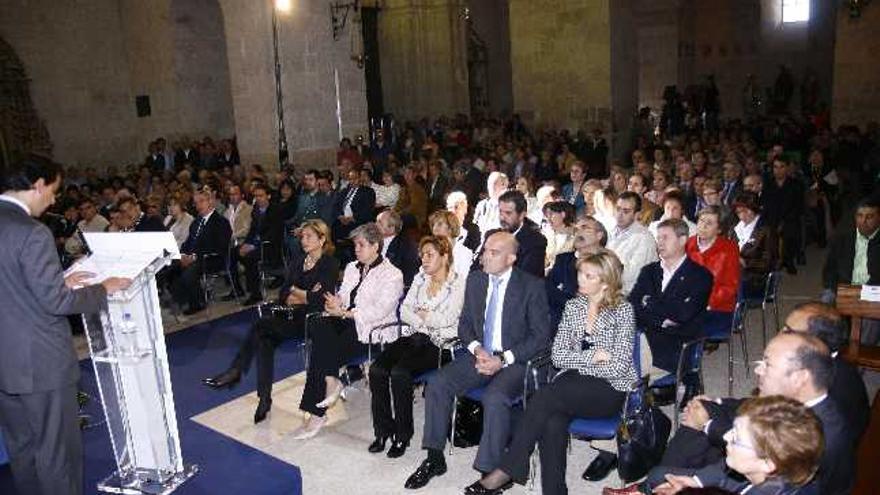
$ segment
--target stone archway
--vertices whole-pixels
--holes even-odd
[[[177,88],[177,104],[179,117],[186,120],[179,128],[191,130],[195,138],[208,134],[223,138],[232,136],[235,131],[234,114],[223,12],[218,0],[172,0],[170,5],[174,79]]]
[[[0,37],[0,165],[4,165],[15,157],[25,153],[31,152],[52,155],[52,144],[44,122],[39,117],[30,96],[30,82],[23,64],[10,44]]]

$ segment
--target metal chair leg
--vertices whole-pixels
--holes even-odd
[[[748,352],[747,334],[743,327],[740,331],[740,337],[742,349],[743,357],[743,363],[746,377],[748,378],[750,376],[750,372]],[[732,346],[732,341],[730,343]]]
[[[453,450],[455,437],[455,429],[457,409],[458,398],[455,396],[453,402],[452,418],[450,428],[450,438],[448,450],[448,454],[451,456],[453,454]]]
[[[763,347],[766,348],[768,339],[767,325],[766,318],[766,309],[765,304],[762,303],[761,312],[762,325],[763,343]]]
[[[728,397],[733,397],[733,365],[734,367],[732,348],[732,334],[728,339],[727,343],[728,359]]]

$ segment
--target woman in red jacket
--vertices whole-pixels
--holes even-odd
[[[689,239],[686,246],[686,251],[691,260],[707,268],[714,275],[713,285],[709,300],[706,327],[723,322],[730,322],[730,315],[735,309],[740,279],[739,249],[736,243],[721,234],[721,210],[716,206],[707,206],[698,213],[697,234]]]

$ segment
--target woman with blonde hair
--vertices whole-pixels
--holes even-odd
[[[447,236],[426,236],[420,242],[419,251],[423,266],[415,278],[401,306],[400,319],[406,324],[402,337],[386,347],[370,367],[370,383],[375,439],[368,448],[369,453],[383,452],[387,439],[393,439],[387,454],[390,459],[403,456],[413,434],[413,377],[438,366],[443,359],[451,356],[440,354],[444,342],[456,336],[459,316],[463,307],[466,276],[458,274],[452,268],[452,246]]]
[[[271,407],[271,392],[274,370],[274,351],[283,341],[294,338],[303,338],[305,318],[308,313],[320,311],[324,308],[325,300],[324,295],[334,293],[338,279],[339,262],[333,255],[334,248],[329,227],[321,220],[314,219],[303,222],[300,228],[300,239],[303,252],[295,257],[288,266],[288,272],[276,304],[289,308],[286,318],[270,314],[259,319],[253,324],[230,367],[219,375],[203,380],[206,385],[217,388],[234,386],[247,371],[256,352],[257,370],[257,389],[260,400],[254,418],[256,424],[265,418]]]
[[[633,309],[622,293],[622,264],[614,253],[603,250],[578,260],[578,295],[567,303],[552,348],[552,360],[555,367],[561,370],[550,384],[540,389],[530,401],[507,452],[501,460],[499,467],[472,485],[473,493],[496,493],[515,482],[524,483],[529,475],[529,460],[534,447],[539,445],[542,490],[544,494],[567,494],[565,479],[569,422],[575,418],[601,418],[615,415],[621,410],[626,394],[637,378],[633,364],[633,350],[635,334],[635,318]]]

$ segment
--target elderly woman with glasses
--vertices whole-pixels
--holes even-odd
[[[368,344],[394,342],[398,336],[398,327],[390,325],[397,320],[396,313],[398,303],[403,292],[403,274],[381,255],[383,239],[382,233],[375,223],[368,223],[355,228],[348,237],[354,242],[355,260],[346,265],[341,286],[336,294],[328,293],[324,295],[324,317],[317,320],[308,333],[312,342],[305,386],[299,408],[311,415],[308,421],[293,433],[293,439],[306,439],[315,436],[326,423],[326,412],[342,395],[344,387],[338,376],[339,369],[355,357],[366,354]]]
[[[690,488],[707,487],[717,487],[733,493],[747,493],[751,495],[787,495],[817,493],[813,484],[824,446],[823,429],[817,417],[804,405],[792,399],[779,396],[770,396],[749,399],[740,407],[732,429],[725,434],[726,448],[726,458],[720,462],[688,474],[668,474],[665,482],[652,490],[655,495],[672,495]]]

